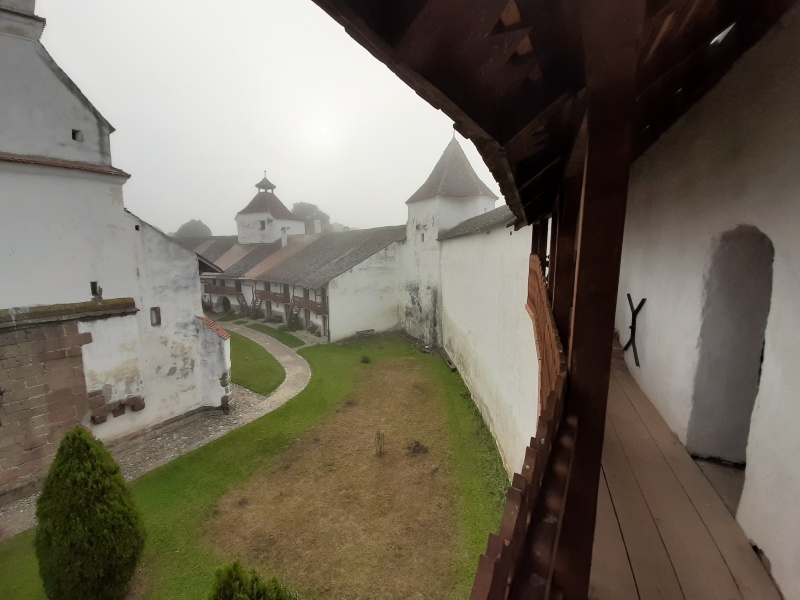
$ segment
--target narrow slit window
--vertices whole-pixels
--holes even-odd
[[[99,289],[98,282],[94,281],[93,280],[90,284],[91,295],[94,296],[98,296],[99,294]]]
[[[161,326],[161,316],[160,307],[152,307],[150,310],[150,314],[151,326]]]
[[[84,139],[83,134],[81,130],[74,129],[70,130],[72,131],[71,136],[72,134],[72,140],[79,142],[83,142]]]
[[[259,225],[260,230],[265,230],[266,226],[266,221],[264,220],[260,220]]]
[[[425,235],[423,232],[421,235],[421,241],[424,242],[425,240]]]

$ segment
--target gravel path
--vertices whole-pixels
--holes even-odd
[[[235,403],[235,409],[227,416],[218,410],[202,412],[174,424],[113,447],[112,452],[119,464],[126,479],[130,481],[156,468],[272,411],[295,396],[306,387],[311,375],[309,364],[293,350],[271,337],[243,326],[225,323],[224,327],[251,339],[263,347],[279,361],[286,373],[286,379],[270,396],[264,396],[237,385],[232,384],[232,399]],[[38,493],[0,508],[0,540],[11,537],[35,525],[35,507]]]

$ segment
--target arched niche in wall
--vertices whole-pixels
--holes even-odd
[[[713,253],[705,281],[704,299],[698,347],[699,354],[694,386],[693,402],[687,437],[687,449],[695,456],[716,458],[739,464],[745,464],[750,421],[759,387],[763,357],[766,325],[771,303],[774,248],[769,238],[756,227],[743,225],[722,234]]]
[[[215,306],[215,313],[224,313],[226,314],[230,312],[231,308],[230,299],[223,295],[220,295],[217,299]]]

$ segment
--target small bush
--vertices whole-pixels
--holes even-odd
[[[363,357],[362,355],[361,361],[362,363],[367,364],[371,362],[371,360],[369,356],[365,355]]]
[[[231,565],[219,568],[216,572],[216,579],[209,600],[299,600],[299,594],[281,583],[275,578],[266,581],[254,570],[246,571],[238,560]]]
[[[59,447],[37,503],[36,515],[38,520],[35,543],[40,573],[47,597],[52,600],[119,600],[124,598],[143,548],[145,535],[142,520],[118,466],[103,444],[82,428],[77,427],[66,435]]]

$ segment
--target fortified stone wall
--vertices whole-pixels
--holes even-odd
[[[509,476],[521,468],[526,447],[535,433],[538,416],[538,361],[532,322],[526,311],[528,271],[530,248],[530,227],[512,233],[507,227],[497,227],[489,231],[446,240],[441,243],[442,257],[443,345],[462,376],[494,437]]]

